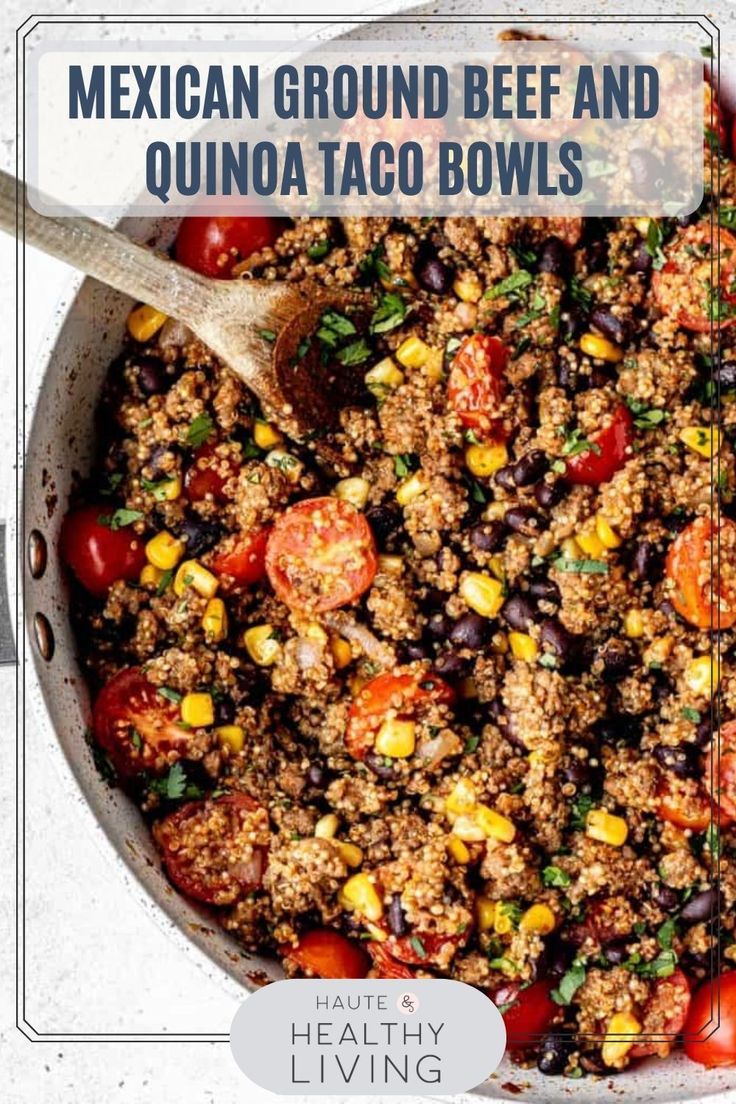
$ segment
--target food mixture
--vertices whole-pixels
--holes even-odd
[[[204,903],[245,949],[279,957],[288,977],[450,977],[481,988],[505,1015],[511,1051],[550,1074],[613,1073],[649,1055],[666,1056],[684,1030],[687,1053],[708,1066],[736,1061],[736,529],[735,272],[736,166],[706,146],[707,197],[700,211],[687,219],[423,218],[185,219],[174,248],[177,259],[209,275],[361,287],[373,294],[368,326],[361,332],[347,314],[326,310],[310,346],[336,372],[359,367],[365,387],[328,438],[340,460],[325,464],[319,436],[289,441],[241,383],[181,325],[143,304],[132,311],[125,350],[111,368],[101,410],[101,460],[65,521],[61,550],[73,576],[73,609],[84,664],[96,694],[91,740],[100,766],[129,791],[148,820],[168,878],[186,897]],[[710,1016],[710,975],[720,971],[721,1028],[709,1042],[691,1042]],[[656,171],[642,150],[631,172]],[[725,120],[712,98],[708,105],[725,139]]]

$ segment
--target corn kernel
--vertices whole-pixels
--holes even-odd
[[[623,351],[605,338],[596,334],[590,333],[585,333],[580,340],[580,348],[583,353],[593,358],[613,363],[619,362],[623,357]]]
[[[636,608],[630,608],[624,616],[623,625],[625,634],[632,639],[636,639],[641,638],[644,634],[644,621],[641,610]]]
[[[505,580],[505,574],[502,557],[495,555],[490,558],[488,565],[489,569],[494,577],[503,583]]]
[[[477,803],[477,795],[473,785],[468,779],[460,778],[446,800],[445,807],[448,816],[458,816],[472,812]]]
[[[416,726],[413,721],[407,721],[389,717],[383,722],[375,739],[375,751],[379,754],[391,758],[407,758],[414,753],[416,742],[415,732]]]
[[[511,910],[507,906],[504,901],[498,901],[496,904],[493,923],[493,928],[496,933],[501,935],[508,934],[513,928],[513,922]]]
[[[503,586],[500,581],[486,574],[477,572],[468,572],[462,577],[459,589],[460,595],[468,606],[480,615],[489,618],[493,618],[497,616],[504,602]]]
[[[363,863],[363,851],[356,845],[347,841],[340,841],[337,846],[340,856],[349,868],[357,868]]]
[[[656,664],[663,665],[669,657],[674,647],[674,638],[670,633],[666,635],[655,637],[643,654],[643,658],[646,665]]]
[[[426,477],[423,472],[419,471],[407,477],[399,486],[396,492],[396,500],[402,507],[408,505],[426,492],[428,486],[428,482]]]
[[[174,590],[177,596],[183,596],[189,586],[204,598],[213,598],[219,586],[219,579],[195,560],[186,560],[179,565],[174,580]]]
[[[243,638],[243,643],[248,653],[255,663],[261,666],[269,666],[275,663],[279,656],[282,647],[274,634],[273,626],[269,624],[254,626],[245,631]]]
[[[496,902],[489,898],[484,896],[479,896],[476,902],[476,913],[477,925],[480,932],[484,932],[493,929],[496,909]]]
[[[431,382],[440,382],[444,377],[444,354],[442,349],[430,348],[425,364],[423,365],[424,373]]]
[[[321,645],[326,645],[328,642],[328,635],[326,631],[319,622],[314,621],[307,624],[303,634],[305,638]]]
[[[181,700],[180,707],[182,721],[193,727],[202,727],[212,725],[214,721],[214,705],[212,697],[209,693],[199,692],[193,692],[185,695]]]
[[[470,860],[470,852],[465,843],[453,834],[449,835],[447,845],[448,851],[458,864],[467,865]]]
[[[142,586],[151,586],[158,587],[165,574],[163,570],[150,563],[146,563],[142,569],[139,576],[139,584]]]
[[[378,942],[386,942],[389,937],[389,933],[384,927],[367,922],[363,925],[370,936],[371,940]]]
[[[416,336],[412,336],[405,339],[396,351],[395,355],[400,364],[408,368],[420,368],[425,365],[430,351],[429,346],[422,340]]]
[[[640,217],[633,220],[637,230],[642,237],[646,239],[649,231],[650,222],[653,221],[648,217]]]
[[[364,380],[369,391],[377,398],[384,398],[387,392],[400,386],[404,381],[405,377],[391,357],[386,357],[380,361],[364,375]]]
[[[378,571],[391,574],[399,574],[403,569],[403,557],[396,555],[382,554],[378,556]]]
[[[575,539],[577,544],[588,557],[595,559],[600,558],[605,551],[605,547],[598,535],[593,529],[585,531],[579,531],[576,535]]]
[[[465,463],[472,474],[479,478],[488,478],[505,466],[508,461],[508,453],[506,447],[502,442],[498,444],[470,444],[465,451]]]
[[[460,815],[453,821],[453,834],[461,840],[465,842],[482,842],[487,838],[482,827],[478,824],[473,815]]]
[[[537,657],[539,649],[537,643],[532,637],[525,633],[512,631],[508,635],[508,639],[512,654],[516,658],[528,662],[533,662]]]
[[[279,448],[274,448],[265,456],[265,462],[269,467],[277,469],[283,473],[288,481],[293,484],[298,483],[302,476],[304,469],[304,465],[299,458],[283,449]]]
[[[711,656],[701,656],[689,661],[685,673],[685,680],[690,690],[700,696],[712,696],[718,688],[719,682],[719,666]]]
[[[588,813],[586,819],[586,833],[588,837],[613,846],[622,846],[626,841],[628,833],[628,826],[626,821],[622,818],[609,813],[604,809],[591,809]]]
[[[535,904],[525,911],[521,918],[519,925],[520,930],[527,932],[531,932],[543,935],[548,934],[553,931],[556,925],[555,917],[553,912],[546,904]]]
[[[330,642],[330,649],[336,671],[346,667],[352,662],[353,656],[352,649],[350,643],[341,637],[333,637]]]
[[[253,438],[256,445],[264,451],[272,449],[282,443],[283,437],[276,427],[265,421],[258,419],[254,422],[253,431]]]
[[[217,736],[221,744],[230,748],[233,753],[237,753],[243,750],[245,739],[244,729],[239,725],[231,724],[217,727],[215,730]]]
[[[363,510],[366,505],[371,485],[366,479],[359,477],[350,477],[339,481],[334,488],[334,492],[336,497],[353,505],[359,510]]]
[[[228,630],[228,620],[224,602],[218,598],[213,598],[208,601],[201,623],[206,639],[212,643],[219,643],[226,638]]]
[[[175,537],[167,531],[162,531],[148,541],[145,549],[146,557],[151,564],[164,571],[173,569],[180,561],[186,546],[184,541]]]
[[[476,822],[481,828],[485,836],[503,842],[510,842],[514,839],[516,832],[514,824],[506,817],[485,805],[479,804],[472,815]]]
[[[475,273],[469,272],[465,272],[456,278],[453,284],[453,290],[455,295],[464,302],[476,303],[480,300],[483,290],[479,278]]]
[[[127,319],[127,328],[134,340],[143,343],[149,341],[161,328],[167,320],[168,316],[152,307],[147,305],[142,305],[132,310]]]
[[[331,839],[335,837],[339,826],[339,820],[336,814],[329,813],[322,816],[315,825],[314,834],[316,838],[327,839]]]
[[[722,441],[721,434],[717,426],[708,426],[704,427],[693,426],[684,428],[679,435],[679,438],[688,448],[706,458],[711,458],[719,452]]]
[[[339,892],[338,899],[342,907],[349,910],[355,910],[368,920],[374,922],[380,920],[383,914],[383,903],[368,875],[363,872],[352,876],[344,883]]]
[[[181,496],[182,490],[182,482],[181,478],[178,474],[173,476],[165,478],[156,484],[152,491],[153,498],[157,501],[175,501]]]
[[[634,1038],[616,1038],[620,1036],[638,1036],[642,1030],[641,1023],[629,1012],[619,1012],[612,1015],[607,1025],[605,1038],[601,1047],[601,1056],[604,1063],[609,1066],[615,1066],[623,1059],[634,1044]]]
[[[614,549],[620,546],[622,542],[621,539],[611,525],[601,514],[596,516],[596,533],[598,538],[606,549]]]
[[[566,559],[579,559],[581,556],[582,550],[576,539],[572,537],[564,539],[560,546],[561,555]]]

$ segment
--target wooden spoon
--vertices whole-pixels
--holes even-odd
[[[51,217],[38,214],[27,202],[24,185],[5,172],[0,172],[0,227],[108,285],[181,321],[255,393],[266,413],[291,437],[317,441],[336,422],[341,407],[355,398],[362,388],[362,374],[349,366],[322,364],[315,350],[301,356],[304,340],[316,330],[321,314],[328,308],[350,313],[359,328],[366,319],[366,296],[342,289],[328,290],[306,282],[296,284],[251,278],[218,280],[203,276],[93,220],[82,217]],[[274,342],[262,337],[263,330],[277,335]]]

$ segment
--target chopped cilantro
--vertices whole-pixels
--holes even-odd
[[[328,253],[332,244],[329,239],[322,239],[322,240],[308,247],[307,254],[311,259],[315,260],[320,259]]]
[[[594,800],[591,795],[583,794],[579,794],[576,798],[571,807],[571,812],[570,827],[581,831],[585,829],[587,816],[594,805]]]
[[[506,278],[487,290],[484,294],[483,298],[489,300],[494,300],[501,297],[513,296],[529,286],[533,281],[533,277],[531,273],[525,269],[519,269]]]
[[[586,970],[585,963],[576,959],[560,980],[558,988],[553,990],[550,995],[557,1004],[568,1005],[572,1002],[573,998],[586,979]]]
[[[719,213],[719,221],[721,225],[729,229],[736,229],[736,206],[721,206]]]
[[[214,430],[214,424],[208,413],[203,413],[198,415],[190,425],[187,431],[186,438],[186,443],[195,449],[206,443]]]
[[[648,223],[645,247],[646,251],[652,258],[652,267],[656,270],[660,270],[666,262],[665,256],[662,250],[662,246],[664,239],[664,233],[662,225],[657,219],[650,218]]]
[[[665,978],[672,975],[677,964],[677,957],[674,951],[670,949],[664,949],[651,961],[643,961],[638,953],[632,954],[623,966],[640,976],[652,978]]]
[[[634,423],[638,428],[645,429],[653,429],[660,425],[668,416],[667,412],[663,409],[654,407],[649,407],[645,403],[630,396],[627,399],[627,404],[634,417]]]
[[[419,957],[423,959],[427,957],[427,952],[422,941],[419,936],[413,935],[410,940],[410,944]]]
[[[99,515],[97,519],[98,523],[114,531],[127,526],[143,518],[144,514],[140,511],[120,508],[110,515],[106,514]]]
[[[657,940],[659,945],[662,950],[670,950],[672,947],[672,942],[673,938],[676,933],[676,920],[673,918],[667,918],[657,931]]]
[[[357,341],[350,344],[339,350],[336,355],[338,361],[345,366],[357,365],[368,359],[372,354],[371,346],[362,338]]]
[[[400,295],[394,292],[389,292],[381,297],[378,307],[372,316],[369,328],[371,334],[378,334],[387,332],[402,324],[406,317],[408,310],[407,305]]]
[[[413,453],[408,453],[404,454],[398,454],[394,456],[394,470],[397,478],[403,479],[413,472],[417,470],[419,463],[419,459],[417,455]]]
[[[572,277],[569,284],[570,297],[581,306],[585,311],[589,311],[593,303],[593,295],[581,282],[577,277]]]
[[[562,450],[563,455],[568,456],[575,456],[590,451],[600,455],[600,446],[584,437],[581,430],[577,428],[567,434],[565,440]]]
[[[708,59],[713,59],[713,48],[712,44],[700,46],[700,52],[702,57]]]
[[[131,727],[130,730],[130,736],[131,742],[133,746],[136,750],[141,750],[143,743],[142,739],[139,733],[135,728]]]
[[[375,248],[366,255],[359,265],[359,270],[363,276],[370,278],[377,278],[380,280],[390,280],[392,275],[389,267],[383,258],[385,253],[385,249],[383,243],[379,243]]]
[[[258,331],[259,336],[266,341],[271,343],[275,341],[277,336],[273,330],[263,328]]]
[[[712,859],[717,860],[720,856],[721,849],[720,840],[720,833],[719,826],[712,820],[704,834],[704,845],[710,852]]]
[[[552,565],[558,570],[569,573],[592,574],[608,574],[609,570],[609,566],[607,562],[599,560],[589,559],[569,559],[563,556],[561,556],[552,561]]]
[[[683,707],[681,710],[681,715],[684,719],[696,724],[700,722],[701,718],[701,712],[691,707]]]
[[[192,798],[202,797],[202,792],[198,786],[187,781],[186,774],[180,762],[174,763],[165,777],[152,780],[148,787],[149,791],[169,800],[177,800],[183,797]]]
[[[158,694],[173,703],[179,703],[182,698],[182,694],[166,686],[158,687]]]
[[[571,880],[569,874],[557,866],[553,865],[549,865],[542,869],[542,881],[544,886],[549,887],[565,887],[569,885]]]
[[[469,754],[475,751],[479,745],[480,737],[475,735],[469,737],[465,743],[464,752]]]
[[[156,596],[161,597],[170,584],[174,574],[173,569],[166,569],[160,579],[156,589]]]

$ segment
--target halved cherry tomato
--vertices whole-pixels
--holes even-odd
[[[689,622],[700,629],[729,629],[736,623],[736,581],[730,573],[718,572],[718,552],[724,564],[731,565],[736,547],[736,523],[721,516],[718,527],[707,517],[699,517],[679,533],[670,547],[666,562],[666,575],[673,585],[671,600],[677,612]],[[717,583],[717,591],[714,595],[713,582]]]
[[[714,745],[706,756],[704,767],[704,778],[705,784],[714,801],[718,804],[721,813],[729,819],[736,817],[736,720],[721,726],[717,745],[714,739]]]
[[[507,1050],[521,1049],[534,1042],[535,1038],[545,1033],[551,1024],[561,1013],[561,1007],[553,1002],[550,995],[554,986],[551,979],[542,979],[525,988],[521,988],[520,983],[511,983],[495,991],[491,996],[494,1003],[501,1009],[507,1032]]]
[[[506,391],[504,374],[508,358],[508,349],[498,337],[480,333],[475,333],[464,338],[453,359],[448,382],[448,396],[450,404],[464,426],[473,430],[485,438],[496,437],[501,433],[500,418],[501,413],[500,406]]]
[[[229,579],[236,588],[252,585],[263,579],[266,573],[265,556],[271,528],[264,528],[253,533],[242,533],[225,539],[218,547],[211,564],[213,570],[220,576],[224,576],[224,588],[228,589]]]
[[[390,709],[394,716],[404,719],[416,719],[421,716],[422,708],[432,704],[452,704],[455,696],[451,687],[435,674],[428,671],[403,671],[383,673],[371,680],[362,687],[350,708],[345,739],[346,748],[353,757],[361,761],[372,748],[378,731]]]
[[[709,222],[700,222],[680,230],[665,248],[666,264],[652,276],[652,290],[658,306],[662,313],[676,320],[681,327],[696,332],[708,332],[712,326],[722,329],[736,322],[736,237],[720,226],[715,226],[716,240]],[[713,281],[714,267],[718,275],[717,281]],[[714,282],[718,290],[714,295]]]
[[[127,526],[114,529],[99,519],[111,519],[115,511],[110,505],[93,505],[84,507],[67,514],[62,525],[60,543],[61,554],[64,561],[84,588],[92,595],[99,598],[105,597],[110,586],[117,580],[136,581],[146,561],[143,539]]]
[[[168,765],[171,752],[184,753],[191,735],[180,723],[180,713],[178,705],[160,694],[156,686],[149,682],[139,668],[125,668],[107,682],[98,695],[93,708],[93,733],[96,741],[108,754],[118,774],[123,778],[130,778],[147,769],[162,769]]]
[[[196,900],[215,905],[230,905],[261,884],[267,861],[268,841],[268,818],[264,809],[250,796],[242,793],[232,793],[183,805],[154,825],[153,833],[169,877],[179,890]]]
[[[266,568],[269,579],[278,597],[290,608],[313,613],[334,609],[356,600],[373,582],[378,565],[375,541],[369,525],[364,516],[352,505],[333,496],[302,500],[288,509],[276,521],[269,537],[266,554]]]
[[[634,1044],[629,1053],[632,1058],[639,1058],[660,1053],[666,1053],[675,1041],[674,1037],[682,1032],[687,1018],[691,1000],[690,986],[687,978],[681,969],[676,968],[670,977],[657,979],[651,993],[644,1006],[642,1021],[642,1034],[674,1036],[670,1041],[666,1039],[646,1041]]]
[[[225,484],[238,473],[238,466],[234,458],[228,456],[224,458],[217,455],[215,445],[205,444],[195,451],[192,463],[187,470],[184,479],[185,496],[192,502],[201,501],[209,495],[218,503],[224,503],[227,499],[224,493]]]
[[[416,974],[405,965],[392,956],[386,948],[384,943],[372,940],[365,944],[373,962],[373,969],[379,978],[392,979],[412,979]]]
[[[417,931],[410,935],[400,937],[389,935],[385,943],[386,950],[394,957],[403,963],[427,967],[443,960],[451,947],[453,952],[467,941],[469,934],[469,929],[467,933],[447,934],[430,933]]]
[[[684,1028],[684,1051],[691,1060],[710,1068],[736,1065],[736,972],[729,972],[712,981],[706,981],[695,992]]]
[[[591,443],[593,447],[566,460],[566,465],[564,477],[569,483],[596,486],[609,481],[631,456],[631,448],[634,436],[632,416],[626,404],[621,404],[614,412],[610,425],[594,436]]]
[[[310,931],[301,936],[296,946],[286,945],[280,948],[282,956],[290,958],[304,971],[325,979],[364,978],[370,967],[370,960],[363,948],[337,932],[324,928]]]
[[[175,256],[180,263],[209,277],[230,278],[233,266],[252,254],[272,245],[282,232],[285,224],[283,219],[264,216],[232,217],[206,217],[190,216],[183,219],[178,232],[175,245]]]
[[[711,823],[714,816],[714,806],[708,795],[699,783],[695,788],[670,776],[661,780],[657,787],[657,795],[659,799],[658,812],[663,819],[682,829],[688,829],[695,833],[705,831]],[[715,814],[721,825],[726,822],[719,815],[716,807]]]

